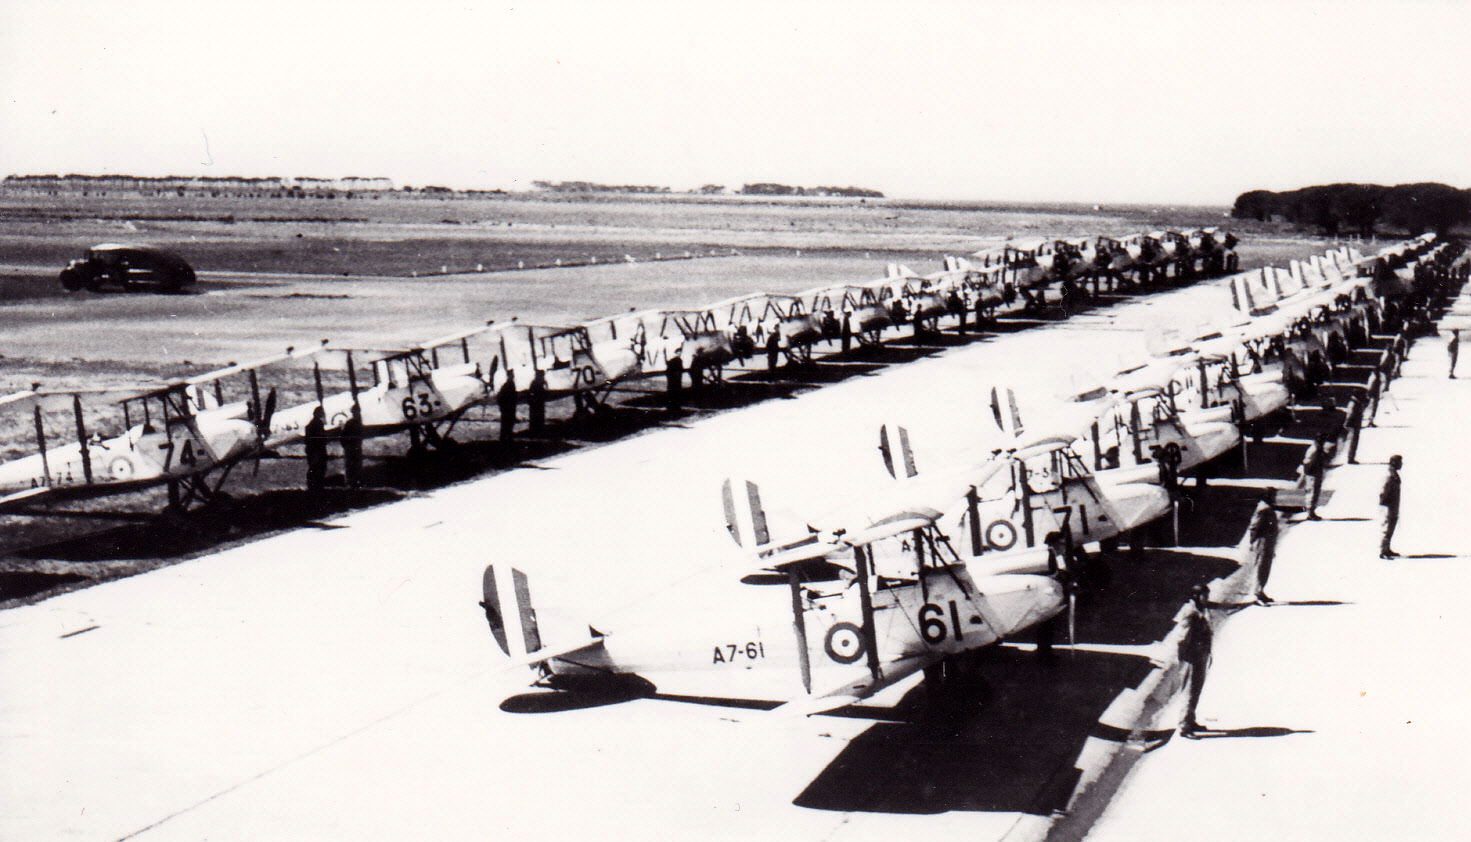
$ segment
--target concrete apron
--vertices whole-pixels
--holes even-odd
[[[1085,837],[1112,801],[1137,763],[1148,753],[1167,745],[1181,723],[1188,686],[1188,667],[1179,656],[1191,607],[1186,601],[1175,614],[1170,632],[1149,649],[1153,668],[1138,685],[1119,694],[1100,717],[1097,731],[1087,739],[1075,765],[1082,772],[1065,808],[1050,815],[1023,816],[1004,838],[1010,842],[1079,840]],[[1236,571],[1208,582],[1210,602],[1219,607],[1209,612],[1212,631],[1217,633],[1235,613],[1255,603],[1258,561],[1250,551],[1250,533],[1244,535],[1229,557],[1237,566]],[[1297,506],[1306,497],[1305,482],[1300,478],[1295,486],[1278,493],[1281,528],[1277,541],[1281,547],[1293,527],[1281,508]],[[1326,471],[1319,505],[1327,505],[1333,495],[1334,469]],[[1187,548],[1204,556],[1213,554],[1209,548]],[[1435,343],[1420,343],[1420,358],[1431,355],[1423,346]],[[1339,460],[1341,464],[1343,441],[1339,439]],[[1386,401],[1393,401],[1386,391]]]

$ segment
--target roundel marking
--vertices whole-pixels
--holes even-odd
[[[852,623],[840,622],[830,628],[825,636],[824,648],[829,657],[838,663],[849,664],[857,662],[865,653],[865,645],[861,629]]]
[[[117,480],[126,480],[132,478],[135,473],[135,466],[129,457],[125,456],[118,456],[109,462],[108,466],[108,470],[111,476]]]
[[[1017,529],[1010,521],[1002,519],[994,521],[986,526],[984,534],[987,544],[995,550],[1008,550],[1016,544],[1018,537]]]

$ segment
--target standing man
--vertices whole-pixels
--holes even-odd
[[[344,480],[348,488],[360,488],[363,459],[362,452],[363,424],[360,406],[354,402],[350,415],[339,432],[339,440],[342,453]]]
[[[852,335],[851,324],[851,311],[845,309],[841,322],[840,345],[841,351],[847,353],[851,348]]]
[[[517,392],[514,371],[508,368],[506,372],[506,379],[502,386],[497,392],[496,398],[500,417],[500,440],[507,443],[512,439],[516,422],[517,408]]]
[[[1266,605],[1273,602],[1264,589],[1269,578],[1275,555],[1276,545],[1280,529],[1280,525],[1275,507],[1276,489],[1266,489],[1253,515],[1249,529],[1251,555],[1257,562],[1257,585],[1255,599],[1257,605]]]
[[[537,367],[528,388],[528,415],[529,431],[533,434],[541,433],[545,424],[545,411],[547,395],[545,372]]]
[[[1402,455],[1396,454],[1391,457],[1388,464],[1389,469],[1379,497],[1382,531],[1380,559],[1392,559],[1400,555],[1391,548],[1393,536],[1397,527],[1399,516],[1401,489],[1401,480],[1399,472],[1403,462]]]
[[[774,325],[768,334],[765,344],[765,348],[768,366],[768,371],[774,372],[777,366],[781,343],[779,326]]]
[[[1316,507],[1320,498],[1323,476],[1330,460],[1329,445],[1329,433],[1319,432],[1304,462],[1303,471],[1303,480],[1309,484],[1306,520],[1321,520],[1320,516],[1316,513]]]
[[[688,368],[689,382],[689,392],[693,395],[701,391],[704,383],[706,367],[705,354],[702,349],[696,348],[693,352]]]
[[[1459,350],[1459,329],[1455,329],[1451,331],[1451,336],[1447,344],[1447,352],[1449,360],[1449,378],[1454,379]]]
[[[1366,386],[1366,404],[1363,412],[1364,426],[1375,427],[1375,417],[1383,386],[1383,375],[1377,367],[1371,373]]]
[[[318,492],[324,487],[327,463],[327,438],[325,430],[325,419],[323,407],[319,404],[313,411],[312,417],[304,429],[304,443],[307,466],[307,491]]]
[[[666,393],[665,397],[666,405],[666,411],[671,414],[678,412],[681,407],[681,396],[683,388],[683,379],[684,367],[681,353],[676,352],[669,355],[666,361]]]
[[[1357,464],[1356,457],[1364,411],[1363,406],[1363,400],[1358,394],[1350,397],[1345,419],[1346,457],[1346,464]]]
[[[1192,591],[1190,612],[1185,621],[1186,631],[1182,640],[1180,650],[1181,661],[1189,667],[1189,693],[1184,716],[1180,729],[1180,736],[1195,740],[1202,729],[1197,720],[1197,710],[1210,660],[1213,641],[1213,634],[1208,613],[1211,604],[1208,597],[1208,588],[1204,585],[1196,585]]]

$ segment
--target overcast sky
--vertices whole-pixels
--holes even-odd
[[[892,196],[976,199],[1227,203],[1247,188],[1281,189],[1333,181],[1440,181],[1471,188],[1470,2],[1286,3],[703,3],[197,2],[0,0],[0,172],[248,175],[387,176],[401,184],[526,189],[534,179],[693,186],[768,181],[874,187]]]

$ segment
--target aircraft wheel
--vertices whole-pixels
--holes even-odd
[[[60,274],[60,281],[64,289],[68,291],[76,291],[80,289],[85,285],[85,281],[78,270],[70,268],[66,268]]]

